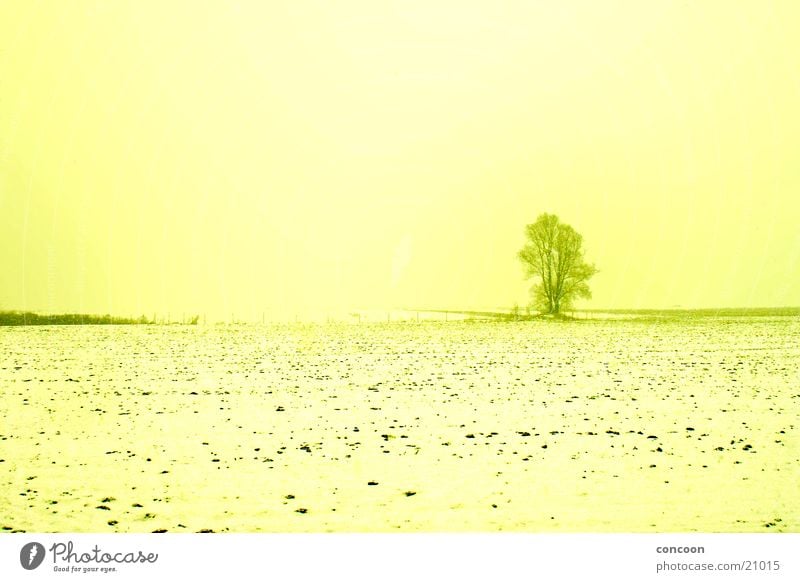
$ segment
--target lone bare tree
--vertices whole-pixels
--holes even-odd
[[[557,216],[545,213],[539,216],[535,223],[526,226],[527,243],[517,255],[526,268],[526,278],[535,278],[539,280],[531,289],[534,306],[545,314],[557,314],[571,306],[573,301],[578,298],[590,298],[591,294],[587,281],[598,271],[593,264],[589,264],[584,260],[583,237],[570,226],[561,222]]]

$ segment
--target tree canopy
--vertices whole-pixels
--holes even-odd
[[[561,222],[557,216],[545,213],[540,215],[534,223],[526,226],[527,242],[518,255],[526,269],[526,277],[538,280],[531,289],[533,305],[544,314],[558,314],[562,311],[571,307],[575,299],[592,297],[587,281],[598,271],[594,265],[586,262],[584,256],[583,237],[570,226]]]

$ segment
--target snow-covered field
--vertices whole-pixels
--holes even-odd
[[[39,327],[0,329],[0,525],[6,531],[90,532],[443,531],[795,531],[800,531],[800,317],[650,321],[492,322],[440,322],[299,326],[149,326]]]

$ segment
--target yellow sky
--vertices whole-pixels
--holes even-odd
[[[286,314],[301,310],[413,307],[493,307],[525,302],[527,285],[515,255],[523,243],[523,227],[543,212],[554,212],[584,235],[589,257],[601,270],[592,283],[594,307],[800,306],[800,4],[796,2],[422,1],[382,2],[53,2],[0,2],[0,308],[126,313],[178,312]]]

